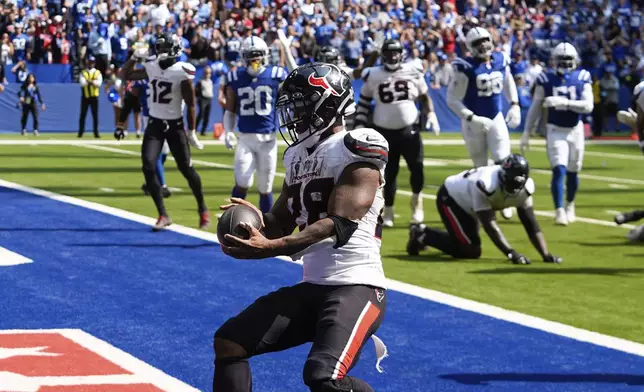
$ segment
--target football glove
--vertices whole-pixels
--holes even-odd
[[[234,132],[226,132],[225,135],[225,145],[228,150],[230,150],[234,149],[237,143],[237,138]]]
[[[508,256],[508,257],[512,262],[513,264],[526,265],[531,264],[530,260],[525,256],[513,250]]]
[[[116,128],[116,129],[114,132],[114,136],[116,140],[122,140],[126,138],[128,134],[129,133],[125,130],[120,128]]]
[[[471,120],[470,123],[472,127],[475,130],[479,132],[483,132],[488,133],[486,132],[490,131],[493,126],[493,120],[485,117],[474,115]]]
[[[201,150],[204,148],[203,144],[199,141],[196,134],[196,130],[191,130],[193,131],[188,132],[188,140],[190,144],[190,145],[199,150]]]
[[[430,129],[434,132],[435,136],[439,136],[440,132],[440,125],[439,123],[435,112],[429,112],[427,116],[427,118],[426,129]]]
[[[553,108],[556,110],[567,110],[567,107],[569,102],[568,98],[557,96],[550,96],[546,98],[545,99],[542,105],[542,106],[546,108]]]
[[[560,264],[564,261],[563,260],[561,257],[550,254],[548,254],[543,257],[543,261],[547,263],[551,263]]]
[[[141,60],[145,60],[149,55],[149,50],[148,45],[147,45],[143,43],[138,43],[140,44],[135,44],[134,49],[132,56],[132,58],[138,61]]]
[[[508,111],[505,118],[506,123],[509,128],[515,128],[519,126],[521,122],[521,113],[519,105],[515,104],[513,104]]]

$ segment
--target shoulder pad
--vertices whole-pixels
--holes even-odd
[[[544,71],[539,74],[536,79],[536,84],[541,85],[543,86],[549,82],[549,78],[548,77],[547,72]]]
[[[195,77],[196,71],[195,67],[191,64],[190,63],[182,62],[180,65],[185,74],[187,75],[189,79],[193,79]]]
[[[536,189],[535,184],[532,178],[528,178],[524,188],[528,195],[531,196],[534,194]]]
[[[502,63],[502,67],[504,68],[510,65],[511,63],[511,61],[509,57],[506,53],[502,52],[499,52],[500,56],[500,59]]]
[[[451,64],[456,71],[463,72],[463,74],[467,70],[471,68],[472,68],[472,64],[462,58],[458,57],[451,62]]]
[[[287,76],[287,73],[285,69],[279,66],[272,66],[271,69],[271,78],[274,79],[281,81],[285,80]]]
[[[379,169],[383,169],[388,161],[389,146],[386,140],[381,134],[374,130],[369,128],[362,128],[348,132],[344,138],[344,144],[346,149],[354,155],[360,158],[359,160],[369,162],[375,164]]]
[[[592,81],[591,75],[590,74],[587,70],[583,69],[582,69],[578,71],[578,75],[577,75],[579,80],[584,83],[591,83]]]

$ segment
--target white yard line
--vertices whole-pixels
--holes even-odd
[[[429,289],[394,280],[387,279],[389,289],[450,306],[521,325],[576,340],[644,357],[644,345],[639,343],[578,328],[513,311]],[[105,205],[54,193],[6,181],[0,179],[0,185],[9,188],[33,194],[66,203],[90,209],[147,225],[154,225],[155,219]],[[216,234],[179,225],[174,223],[168,230],[196,238],[218,243]],[[293,261],[285,256],[278,259],[301,264],[301,261]]]
[[[619,226],[614,223],[615,222],[595,219],[591,218],[577,217],[577,221],[580,222],[597,225],[612,227],[619,227],[627,229],[631,229],[635,226],[626,224]],[[79,145],[81,147],[135,156],[140,156],[139,152],[104,146],[90,145]],[[194,159],[193,158],[192,162],[200,165],[226,169],[234,169],[234,165],[229,165]],[[535,210],[535,214],[539,216],[554,218],[554,212],[546,211],[541,211]],[[397,190],[397,194],[408,196],[412,196],[412,192],[403,190]],[[423,192],[422,197],[426,199],[435,200],[437,196],[430,194],[424,194]],[[285,177],[284,173],[277,172],[276,177]],[[168,158],[174,160],[170,155]]]

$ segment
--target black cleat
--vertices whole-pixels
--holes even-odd
[[[616,224],[620,225],[623,224],[640,220],[643,216],[644,214],[639,210],[629,212],[621,213],[615,216],[614,220]]]
[[[162,215],[161,214],[152,229],[153,232],[157,232],[162,230],[171,225],[173,223],[172,222],[169,217]]]
[[[167,198],[171,197],[172,193],[171,192],[167,187],[163,187],[162,190],[163,198]]]
[[[407,253],[411,256],[417,256],[421,250],[424,250],[426,246],[422,242],[424,236],[425,224],[411,224],[409,231],[409,239],[406,247]]]

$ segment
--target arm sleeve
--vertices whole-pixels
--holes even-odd
[[[237,115],[234,113],[230,111],[226,110],[224,113],[223,119],[224,129],[226,133],[230,132],[234,132],[237,126]]]
[[[448,87],[447,96],[447,103],[451,110],[462,119],[468,119],[466,118],[474,113],[464,105],[463,102],[469,83],[467,76],[463,73],[455,69],[454,76]]]
[[[592,113],[594,106],[594,99],[591,85],[588,83],[584,84],[584,85],[581,97],[579,100],[570,100],[568,104],[568,109],[573,111],[577,113],[585,114]]]
[[[504,91],[504,95],[510,103],[518,103],[518,94],[515,82],[510,70],[510,66],[506,66],[505,71]]]
[[[530,107],[525,121],[524,134],[530,134],[537,127],[540,116],[541,118],[542,109],[542,105],[544,98],[544,89],[542,85],[536,84],[534,90],[531,106]]]

